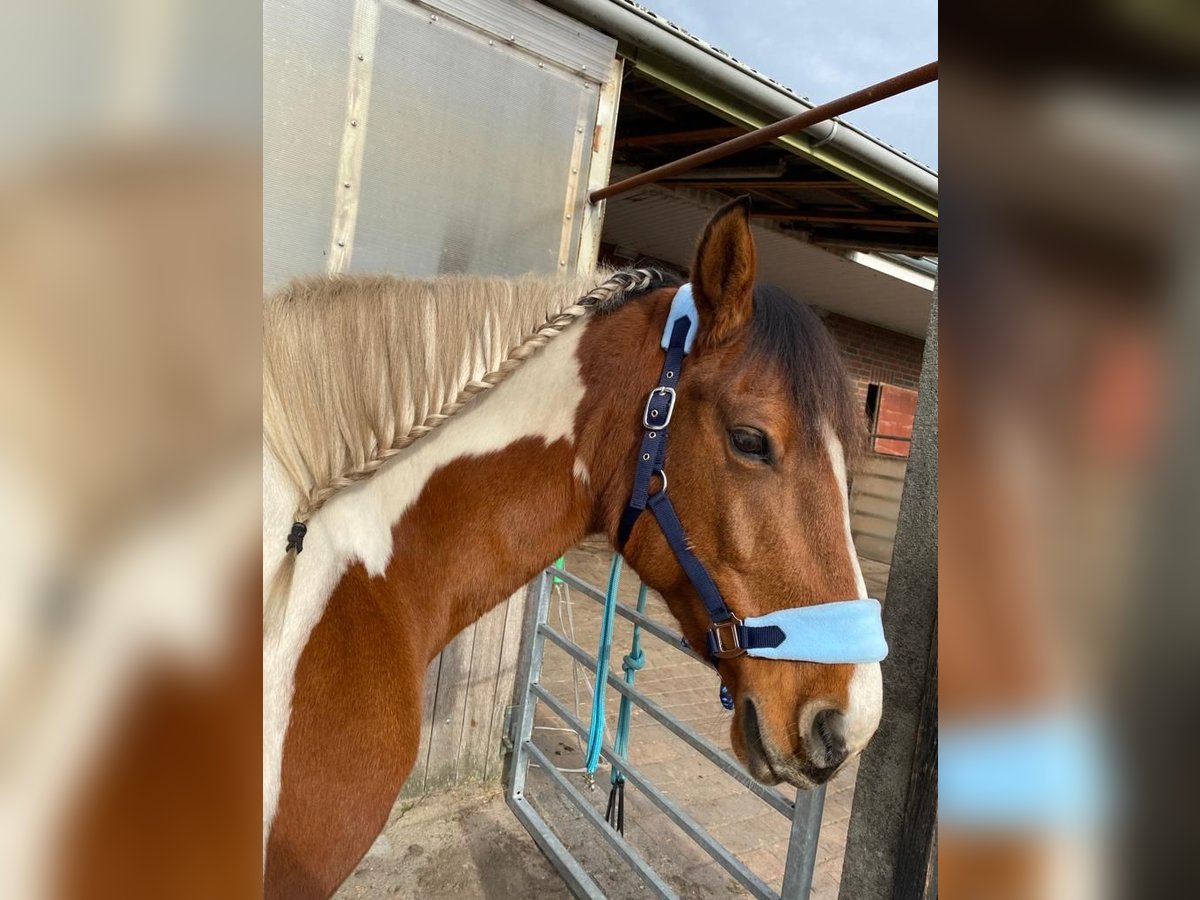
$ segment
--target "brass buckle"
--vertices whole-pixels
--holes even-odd
[[[712,651],[713,656],[722,659],[729,659],[738,657],[748,652],[740,646],[737,628],[742,625],[742,621],[733,615],[729,620],[711,625],[709,631],[713,638],[714,647]]]

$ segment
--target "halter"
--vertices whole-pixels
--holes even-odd
[[[742,620],[731,612],[707,569],[694,553],[668,495],[664,464],[668,430],[676,404],[676,389],[684,361],[693,345],[699,321],[691,284],[682,285],[674,297],[661,342],[666,355],[657,386],[649,394],[642,415],[643,432],[631,496],[619,524],[617,546],[623,549],[638,518],[649,507],[674,555],[705,606],[711,623],[707,633],[709,656],[719,660],[744,656],[825,663],[870,663],[882,661],[888,650],[882,627],[880,601],[873,599],[851,599],[783,610]],[[650,494],[650,482],[655,474],[662,480],[658,491]]]

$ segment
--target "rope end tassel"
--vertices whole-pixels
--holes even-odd
[[[624,798],[625,778],[616,772],[611,785],[605,816],[607,823],[619,833],[624,835]]]
[[[298,522],[294,522],[289,533],[285,549],[285,553],[290,552],[294,550],[297,555],[302,552],[304,538],[307,532],[307,527],[304,523]]]

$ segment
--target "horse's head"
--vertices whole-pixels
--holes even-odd
[[[732,612],[743,619],[780,610],[867,596],[849,527],[846,462],[859,444],[862,426],[836,346],[814,313],[782,292],[755,286],[755,256],[747,203],[735,202],[721,209],[707,225],[697,251],[691,282],[701,324],[678,385],[665,462],[670,497],[696,556],[708,570]],[[807,786],[826,781],[867,744],[879,722],[882,689],[879,665],[825,664],[743,657],[719,661],[720,672],[736,701],[731,740],[736,753],[759,781]],[[652,516],[641,515],[622,550],[642,579],[664,596],[693,648],[704,652],[709,616]],[[657,347],[675,288],[666,288],[618,311],[628,314],[621,332],[648,331],[652,340],[637,342],[639,361],[624,360],[628,371],[610,373],[608,391],[627,392],[640,404],[657,377],[663,354]],[[630,490],[633,464],[625,442],[600,499],[604,525],[614,537]],[[640,422],[614,405],[609,412],[609,434],[637,429]],[[610,421],[619,415],[636,421]],[[657,475],[652,490],[662,489]]]

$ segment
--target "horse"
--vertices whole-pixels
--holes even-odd
[[[267,897],[329,897],[377,837],[418,753],[424,670],[450,640],[590,532],[605,534],[643,581],[662,595],[691,646],[704,647],[710,618],[662,532],[644,515],[619,542],[620,521],[633,485],[643,421],[665,357],[660,342],[679,284],[654,271],[637,270],[589,280],[447,276],[427,280],[358,276],[301,279],[266,301],[264,332],[264,876]],[[864,428],[837,347],[815,313],[781,291],[758,285],[748,199],[719,208],[699,238],[690,277],[699,329],[677,392],[666,462],[670,494],[694,552],[739,617],[867,595],[850,533],[847,470],[863,446]],[[864,748],[878,725],[883,694],[879,664],[825,664],[742,657],[715,660],[736,704],[730,734],[735,754],[757,780],[809,788],[830,779]]]

